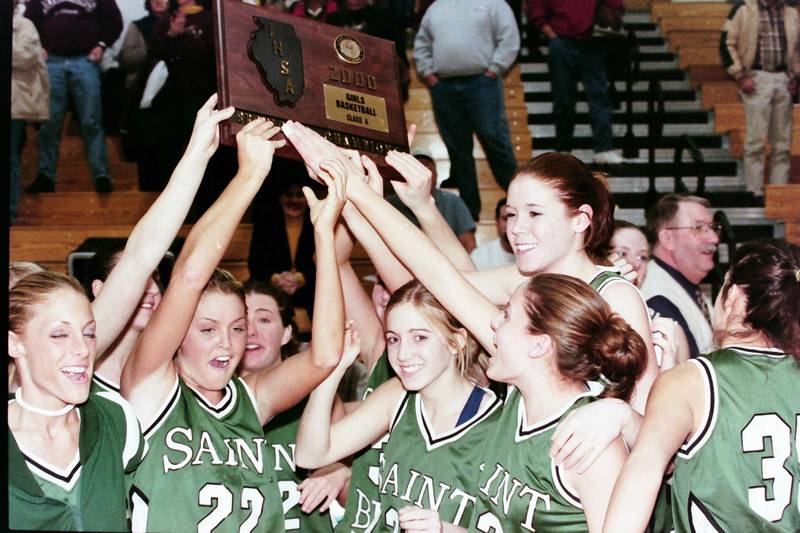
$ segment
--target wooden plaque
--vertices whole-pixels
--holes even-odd
[[[393,149],[408,152],[404,111],[399,81],[399,67],[394,43],[357,32],[273,11],[236,0],[214,0],[215,36],[219,100],[219,107],[234,106],[237,112],[222,125],[221,137],[224,144],[235,144],[235,135],[244,124],[262,115],[279,125],[290,119],[312,128],[339,146],[356,149],[372,157],[384,167],[383,155]],[[299,154],[288,144],[277,155],[299,159]]]

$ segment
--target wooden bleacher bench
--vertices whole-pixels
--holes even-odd
[[[678,52],[684,47],[700,46],[715,47],[718,49],[719,41],[722,33],[721,28],[718,30],[701,30],[687,31],[679,30],[671,31],[668,36],[668,47],[669,51],[674,53]]]
[[[728,133],[731,157],[735,159],[740,159],[744,157],[744,143],[746,139],[746,127],[743,122],[740,128],[729,131]],[[793,126],[792,135],[792,142],[790,151],[792,156],[800,156],[800,124]]]
[[[731,8],[728,3],[714,2],[682,2],[676,3],[670,2],[652,3],[651,10],[651,17],[652,21],[657,23],[665,18],[684,17],[690,16],[703,17],[726,17]]]
[[[703,83],[710,81],[729,81],[732,79],[721,65],[694,65],[688,67],[690,86],[694,89],[698,88]]]
[[[429,109],[408,109],[406,112],[406,124],[416,124],[418,134],[425,133],[438,133],[438,128],[435,121],[433,110]],[[527,108],[509,108],[507,111],[510,131],[517,133],[526,133],[530,135],[528,128],[527,112]]]
[[[21,196],[17,224],[21,226],[41,226],[45,225],[68,226],[96,225],[100,221],[107,225],[135,225],[146,212],[158,196],[156,192],[118,191],[111,194],[97,194],[93,192],[62,192]]]
[[[714,106],[715,118],[715,131],[718,133],[725,133],[732,130],[745,130],[745,114],[743,104],[739,103],[721,103]],[[800,105],[793,107],[793,119],[795,124],[800,124]]]
[[[686,16],[676,17],[663,18],[660,22],[661,31],[668,38],[671,32],[676,31],[707,31],[712,30],[721,31],[726,20],[726,16],[701,17]]]
[[[680,68],[685,69],[691,66],[700,65],[721,65],[721,60],[718,46],[711,44],[709,45],[686,45],[678,49],[679,63]]]
[[[737,103],[741,102],[738,86],[732,78],[727,81],[710,81],[704,82],[701,86],[701,104],[703,109],[712,109],[716,104]]]
[[[785,223],[785,237],[787,241],[800,245],[800,209],[797,208],[800,203],[800,184],[789,184],[787,185],[765,185],[765,217],[770,219],[783,220]]]
[[[438,133],[421,133],[416,135],[414,147],[426,147],[431,153],[435,160],[446,159],[448,156],[446,148]],[[521,133],[511,131],[511,137],[512,145],[517,161],[526,161],[530,160],[532,152],[532,139],[529,130]],[[475,139],[474,144],[473,154],[476,159],[485,159],[485,155],[479,142]]]

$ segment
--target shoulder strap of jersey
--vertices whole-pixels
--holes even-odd
[[[678,456],[684,459],[690,459],[698,452],[711,436],[717,419],[719,399],[716,377],[713,367],[709,360],[704,357],[699,357],[694,359],[690,359],[689,363],[696,365],[701,373],[704,386],[704,410],[700,425],[695,433],[689,437],[677,452]]]

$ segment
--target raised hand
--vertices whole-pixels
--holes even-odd
[[[399,510],[398,516],[400,529],[407,532],[432,533],[441,533],[443,530],[443,524],[437,511],[410,506]]]
[[[628,281],[632,283],[638,278],[638,274],[632,264],[628,263],[624,255],[617,252],[612,252],[607,258],[612,264],[620,270],[620,274]]]
[[[275,149],[285,146],[286,141],[282,140],[275,141],[271,139],[281,130],[270,121],[263,118],[258,118],[245,125],[236,135],[238,154],[239,171],[260,179],[265,178],[271,169]]]
[[[652,336],[652,341],[658,353],[660,351],[661,364],[660,367],[663,372],[678,365],[681,361],[679,351],[676,328],[678,323],[669,318],[660,316],[653,319],[651,324]]]
[[[219,123],[229,118],[233,115],[235,108],[231,106],[220,110],[215,109],[218,100],[218,96],[215,92],[198,111],[196,117],[192,133],[188,145],[187,152],[195,152],[209,158],[214,154],[218,147],[220,138],[219,131]]]
[[[330,160],[338,161],[343,167],[347,176],[352,177],[359,177],[365,180],[362,169],[359,165],[355,165],[349,156],[341,149],[312,130],[295,121],[287,121],[282,127],[283,132],[304,160],[311,178],[324,183],[319,177],[321,161]]]
[[[311,219],[316,232],[330,231],[332,235],[346,200],[346,193],[347,173],[342,163],[338,160],[324,160],[320,162],[318,177],[327,187],[328,193],[326,198],[322,200],[318,199],[309,187],[303,187],[303,193],[308,201]]]
[[[431,200],[432,172],[411,154],[392,150],[386,156],[386,163],[397,170],[404,178],[406,182],[393,182],[395,190],[401,201],[413,211],[415,207],[423,205]]]
[[[326,467],[313,473],[298,485],[300,492],[300,500],[301,510],[305,513],[312,513],[318,506],[320,512],[325,512],[336,499],[351,477],[350,468],[342,463],[335,463],[335,468]]]

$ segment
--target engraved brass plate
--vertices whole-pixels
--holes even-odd
[[[385,99],[380,97],[323,83],[326,118],[332,120],[346,124],[383,132],[389,132],[388,120]]]

